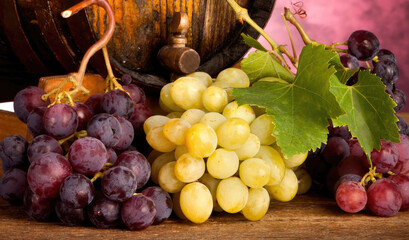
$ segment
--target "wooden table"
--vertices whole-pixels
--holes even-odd
[[[151,226],[142,231],[131,231],[124,229],[97,229],[91,226],[77,227],[68,227],[59,222],[45,223],[34,221],[27,216],[21,206],[11,206],[1,199],[0,204],[0,239],[52,239],[56,240],[85,238],[90,239],[144,239],[148,238],[157,239],[185,239],[189,238],[198,239],[257,239],[264,238],[331,239],[409,239],[409,211],[399,212],[396,216],[387,218],[375,216],[367,212],[352,214],[345,213],[338,208],[334,200],[330,197],[310,193],[306,195],[301,195],[289,202],[285,203],[273,201],[269,210],[264,218],[256,222],[248,221],[240,214],[215,213],[209,220],[202,224],[194,224],[187,221],[172,218],[159,225]],[[6,136],[13,134],[20,134],[24,136],[27,132],[26,128],[12,113],[0,112],[0,141]],[[401,114],[405,119],[409,119],[409,114]]]

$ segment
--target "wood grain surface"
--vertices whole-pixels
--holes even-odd
[[[268,213],[260,221],[254,222],[248,221],[240,214],[214,213],[209,220],[202,224],[195,224],[173,217],[161,224],[151,226],[144,230],[134,232],[124,228],[104,229],[97,229],[91,226],[71,227],[66,226],[59,222],[51,222],[47,223],[34,221],[26,215],[22,206],[12,206],[0,198],[0,239],[56,239],[60,240],[67,239],[207,239],[263,239],[267,238],[292,239],[409,239],[409,211],[400,212],[392,217],[377,217],[366,211],[354,214],[345,213],[338,208],[333,198],[315,193],[307,193],[309,194],[296,196],[291,202],[282,202],[272,201]],[[14,114],[2,111],[0,115],[0,141],[5,137],[12,134],[19,134],[26,136],[27,131],[25,125],[14,116]],[[409,113],[399,114],[409,121]]]

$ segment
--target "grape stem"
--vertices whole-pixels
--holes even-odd
[[[69,136],[65,138],[58,140],[59,144],[61,145],[68,141],[69,140],[75,137],[78,139],[81,138],[86,137],[88,135],[86,130],[80,130],[82,131],[77,131],[72,134]]]
[[[112,163],[105,163],[105,164],[101,170],[99,172],[95,173],[92,179],[90,179],[91,182],[95,182],[98,178],[102,178],[104,175],[113,165]]]
[[[383,178],[383,175],[380,173],[376,173],[376,166],[372,168],[369,168],[369,172],[364,175],[361,179],[360,184],[361,185],[364,187],[370,181],[375,182],[378,177],[378,179]]]

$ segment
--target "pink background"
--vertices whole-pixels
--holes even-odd
[[[399,69],[399,79],[395,85],[404,91],[409,101],[409,71],[408,67],[409,59],[409,0],[341,0],[303,0],[303,8],[307,13],[307,17],[302,19],[298,17],[297,18],[310,37],[311,39],[327,44],[346,41],[351,33],[356,30],[368,30],[374,33],[378,38],[380,42],[380,48],[390,49],[396,56]],[[291,2],[296,4],[297,0],[277,0],[271,17],[265,28],[266,32],[280,45],[287,45],[288,49],[291,50],[290,42],[284,22],[281,15],[284,11],[284,6],[288,7],[294,12]],[[289,25],[295,42],[298,55],[301,51],[303,43],[298,33],[292,25]],[[267,49],[272,49],[262,36],[259,40]],[[409,102],[401,111],[409,112]]]

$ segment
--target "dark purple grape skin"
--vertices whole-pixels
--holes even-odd
[[[75,104],[74,108],[77,113],[78,117],[78,124],[77,131],[84,130],[87,128],[88,121],[92,118],[93,114],[93,113],[87,105],[83,103],[79,102],[75,102]]]
[[[111,200],[107,198],[102,194],[97,194],[94,199],[92,203],[87,207],[87,211],[88,217],[91,222],[95,227],[104,229],[119,226],[121,223],[121,214],[120,216],[121,208],[121,203]]]
[[[37,221],[44,222],[50,221],[54,219],[56,217],[55,214],[55,199],[53,198],[43,198],[33,193],[29,187],[27,187],[27,188],[24,195],[24,210],[28,216]]]
[[[144,104],[135,104],[134,107],[134,112],[132,116],[129,120],[132,123],[135,133],[136,136],[143,136],[144,134],[143,128],[143,124],[147,118],[148,118],[153,115],[152,111],[149,107]]]
[[[398,80],[399,74],[399,70],[396,64],[396,63],[386,60],[385,61],[381,61],[377,63],[374,67],[372,71],[372,73],[381,78],[382,82],[386,85],[394,84]]]
[[[125,92],[121,90],[117,89],[114,89],[109,91],[105,93],[102,99],[101,105],[102,109],[105,113],[114,114],[122,116],[128,119],[131,117],[134,111],[133,105],[134,105],[132,98]]]
[[[45,107],[38,107],[33,110],[32,110],[28,116],[27,121],[27,127],[31,135],[34,137],[39,136],[37,135],[47,134],[47,132],[43,124],[43,115],[47,108]]]
[[[107,171],[104,175],[101,182],[101,189],[105,196],[111,200],[121,202],[123,202],[130,198],[135,192],[137,188],[137,183],[135,175],[129,168],[122,166],[114,166]]]
[[[58,219],[66,225],[71,226],[80,226],[84,224],[86,222],[87,218],[86,209],[82,208],[72,208],[70,207],[59,199],[57,199],[56,202],[55,207],[55,211],[57,215]]]
[[[342,64],[344,67],[349,69],[350,70],[357,68],[361,67],[360,66],[359,60],[356,57],[349,54],[345,54],[340,56],[340,60]]]
[[[402,198],[398,188],[396,184],[390,179],[385,178],[383,179],[379,179],[372,183],[367,190],[367,194],[368,198],[367,206],[375,215],[384,217],[388,217],[393,216],[400,210],[402,203]]]
[[[395,112],[396,112],[400,111],[405,105],[406,103],[406,98],[405,94],[401,89],[395,88],[392,93],[392,96],[391,94],[393,101],[398,105],[394,107]]]
[[[118,143],[113,147],[114,150],[119,151],[123,151],[129,148],[129,147],[132,143],[134,138],[134,130],[132,125],[130,121],[129,121],[123,117],[118,115],[113,115],[119,122],[121,126],[122,132],[121,136]]]
[[[352,33],[349,37],[348,42],[348,52],[359,60],[363,61],[367,61],[370,60],[376,56],[379,50],[379,41],[377,37],[371,32],[364,30],[357,30]]]
[[[171,198],[169,194],[166,191],[159,187],[155,186],[152,186],[147,188],[142,191],[142,194],[150,198],[155,204],[156,212],[155,219],[153,223],[154,225],[159,224],[169,218],[172,212],[173,207],[173,203]]]
[[[363,165],[361,160],[359,157],[353,156],[347,156],[349,157],[345,158],[338,163],[337,167],[339,176],[341,176],[349,174],[353,174],[358,175],[362,177],[368,172],[368,169]]]
[[[374,167],[376,167],[376,172],[382,173],[386,173],[394,168],[398,161],[399,153],[397,148],[395,144],[391,142],[389,142],[382,140],[381,142],[381,146],[380,151],[374,150],[371,153],[371,160]]]
[[[30,112],[36,108],[39,107],[46,107],[50,104],[50,100],[44,101],[41,99],[42,95],[47,93],[44,90],[38,87],[34,86],[29,86],[19,91],[15,96],[13,101],[14,111],[16,115],[19,119],[25,123],[27,123],[27,119]]]
[[[30,142],[28,146],[27,151],[28,160],[31,162],[37,157],[45,153],[50,152],[54,152],[62,155],[63,154],[63,150],[61,146],[58,141],[54,138],[48,135],[41,135],[37,136]]]
[[[397,186],[402,198],[402,204],[400,210],[408,210],[409,208],[409,176],[401,174],[396,174],[398,175],[392,175],[387,178],[391,180],[397,185]]]
[[[131,84],[132,82],[132,76],[129,74],[123,74],[121,77],[121,82],[123,86],[126,85]]]
[[[318,182],[323,183],[326,181],[327,174],[331,168],[331,166],[322,156],[322,154],[316,153],[309,153],[308,157],[306,161],[306,168],[307,172],[311,175],[312,179],[313,179]]]
[[[119,154],[114,166],[123,166],[129,168],[135,175],[137,183],[138,189],[142,188],[148,181],[151,173],[151,169],[150,165],[148,161],[144,155],[137,151],[126,151],[120,154]]]
[[[48,152],[34,159],[31,164],[28,170],[27,175],[28,184],[33,192],[43,198],[56,198],[59,194],[59,190],[61,185],[65,178],[72,174],[72,169],[71,165],[67,159],[61,155],[53,152]]]
[[[110,148],[107,148],[107,152],[108,156],[107,163],[110,163],[115,164],[115,163],[117,160],[117,154],[114,149]]]
[[[377,61],[372,61],[373,65],[375,66],[378,61],[382,61],[386,60],[391,61],[396,63],[396,57],[390,50],[384,49],[380,49],[377,55]]]
[[[120,122],[116,118],[110,114],[106,113],[101,113],[93,116],[90,120],[88,124],[87,129],[88,136],[96,138],[102,141],[104,145],[108,148],[114,147],[118,143],[120,139],[122,134],[122,130]]]
[[[335,194],[334,187],[334,186],[339,179],[340,177],[338,173],[338,169],[336,165],[334,166],[332,166],[327,173],[326,178],[326,187],[330,194]]]
[[[362,176],[354,174],[348,174],[341,176],[336,182],[333,186],[333,190],[334,194],[335,194],[340,184],[341,184],[348,181],[358,182],[359,184],[360,180],[361,182]]]
[[[328,138],[327,144],[322,153],[325,160],[329,163],[333,165],[335,165],[343,159],[349,156],[349,148],[348,143],[344,140],[346,139],[336,136]]]
[[[346,181],[339,185],[338,189],[336,191],[335,198],[338,206],[344,211],[350,213],[355,213],[360,211],[364,209],[368,200],[368,198],[364,187],[357,182],[353,181]]]
[[[95,189],[93,183],[85,175],[81,174],[73,174],[68,176],[61,185],[59,194],[61,201],[65,203],[68,206],[72,208],[84,208],[89,205],[92,201],[95,195]]]
[[[145,93],[142,88],[134,84],[126,84],[128,85],[123,85],[123,89],[127,91],[130,95],[135,104],[145,104],[146,102],[146,97]]]
[[[5,172],[0,180],[0,197],[7,201],[9,203],[15,205],[22,205],[25,191],[28,186],[27,179],[27,175],[26,171],[16,168],[12,168]]]
[[[400,143],[395,143],[396,148],[397,146],[398,152],[398,161],[394,168],[391,171],[396,174],[402,173],[401,174],[409,175],[409,136],[401,134],[400,135]]]
[[[104,166],[108,159],[108,154],[105,145],[101,141],[96,138],[90,137],[85,137],[75,140],[71,145],[68,151],[68,159],[72,166],[75,171],[82,174],[87,175],[92,175],[100,171]]]
[[[155,203],[148,197],[142,194],[138,194],[133,196],[125,202],[123,203],[121,211],[121,216],[122,220],[127,227],[131,230],[141,230],[145,229],[151,225],[155,221],[156,212]]]
[[[344,141],[347,141],[352,138],[352,134],[349,131],[349,130],[348,126],[342,126],[334,127],[331,122],[328,128],[329,134],[328,133],[328,138],[335,136],[341,137],[342,138],[346,140]]]
[[[12,168],[18,168],[27,169],[28,165],[27,154],[28,141],[20,135],[11,135],[4,138],[0,143],[0,155],[2,167],[3,171],[6,171]]]
[[[58,140],[65,138],[73,134],[76,130],[78,126],[78,116],[74,108],[68,104],[62,103],[57,103],[46,110],[43,116],[43,121],[44,127],[48,134],[52,136]]]
[[[95,94],[91,96],[85,101],[85,106],[86,104],[89,108],[92,114],[93,115],[97,115],[95,114],[102,113],[103,111],[101,105],[102,99],[104,95],[105,94]]]
[[[409,135],[409,126],[406,120],[403,118],[399,116],[397,116],[398,119],[397,126],[399,130],[399,134]]]

